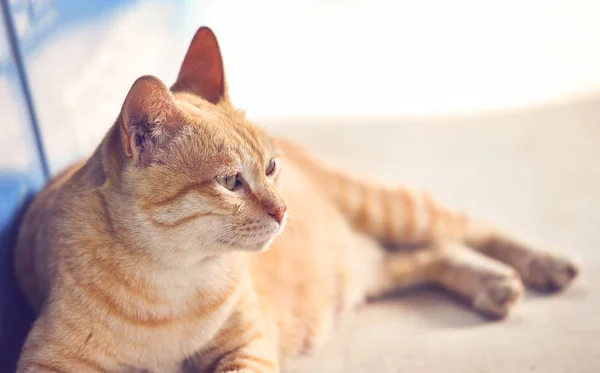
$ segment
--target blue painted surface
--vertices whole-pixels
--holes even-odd
[[[173,65],[167,65],[160,56],[182,55],[189,41],[191,27],[183,21],[190,18],[185,13],[187,0],[0,0],[2,4],[0,18],[0,373],[14,372],[20,349],[34,316],[16,287],[12,265],[12,252],[18,230],[19,221],[28,203],[45,183],[44,161],[48,163],[48,174],[54,174],[67,164],[92,151],[118,113],[118,108],[135,77],[149,73],[160,76],[165,72],[177,73],[178,58],[167,58]],[[128,42],[119,49],[112,46],[125,38]],[[90,77],[100,76],[99,81],[88,81]],[[112,76],[121,71],[127,72],[124,76]],[[113,91],[106,91],[106,86],[115,87]],[[84,110],[84,117],[76,110]],[[136,49],[137,40],[142,47]]]
[[[34,315],[16,286],[12,264],[12,253],[18,228],[18,222],[27,204],[41,184],[31,178],[35,176],[22,173],[11,173],[1,172],[0,177],[0,262],[1,267],[0,272],[0,372],[14,372],[15,367],[19,352],[27,332],[34,319]]]
[[[0,141],[0,372],[13,372],[19,350],[33,317],[32,313],[15,285],[12,263],[12,250],[17,232],[19,218],[31,197],[40,189],[45,180],[41,159],[36,147],[36,140],[19,67],[16,62],[11,44],[5,17],[0,17],[0,43],[2,47],[0,57],[0,130],[2,134]]]
[[[16,27],[19,40],[19,45],[23,53],[28,53],[40,46],[45,42],[56,32],[62,29],[67,28],[75,24],[84,22],[92,18],[101,17],[116,9],[124,7],[135,2],[134,0],[13,0],[8,2],[13,18],[20,18],[26,26]]]

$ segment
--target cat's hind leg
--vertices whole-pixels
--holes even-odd
[[[490,257],[505,263],[514,268],[519,272],[525,284],[533,288],[544,291],[559,291],[568,286],[578,275],[580,270],[578,265],[572,260],[553,253],[535,249],[493,229],[482,224],[471,223],[465,241],[472,247]]]
[[[526,284],[534,288],[553,291],[565,288],[578,276],[579,268],[572,260],[553,254],[535,250],[487,227],[466,215],[445,206],[434,199],[425,191],[412,190],[404,187],[388,187],[364,178],[352,175],[335,167],[329,165],[296,145],[283,142],[284,147],[288,148],[290,154],[313,179],[318,181],[330,198],[348,220],[356,231],[363,233],[381,242],[393,245],[415,244],[430,245],[439,241],[465,242],[482,253],[515,268],[519,273]]]
[[[438,285],[468,301],[476,311],[486,316],[494,318],[503,318],[507,316],[512,308],[523,294],[523,285],[517,272],[508,266],[471,249],[457,242],[446,242],[421,249],[408,251],[390,252],[381,264],[381,279],[371,295],[378,292],[386,292],[396,288],[403,288],[425,283]]]
[[[486,316],[494,318],[505,318],[524,293],[524,288],[521,278],[516,270],[501,262],[488,257],[458,242],[441,243],[439,249],[445,253],[442,259],[432,268],[430,276],[432,282],[458,295],[468,301],[476,311]]]

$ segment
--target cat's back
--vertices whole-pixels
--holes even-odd
[[[58,198],[74,175],[84,166],[86,160],[82,160],[66,169],[53,178],[35,198],[29,206],[21,223],[14,255],[14,266],[18,284],[27,299],[37,312],[47,292],[48,280],[48,265],[51,253],[50,227],[56,216]]]

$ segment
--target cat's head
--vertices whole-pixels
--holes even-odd
[[[169,89],[157,78],[150,76],[141,77],[133,85],[125,100],[118,120],[119,132],[119,151],[124,162],[120,179],[122,191],[136,202],[130,218],[146,247],[153,247],[160,256],[174,252],[189,252],[197,250],[199,254],[216,254],[233,250],[258,251],[265,249],[283,228],[286,218],[286,206],[276,186],[280,166],[279,153],[271,139],[246,119],[244,113],[233,108],[228,97],[221,54],[216,38],[210,29],[203,27],[197,31],[186,55],[175,84]]]

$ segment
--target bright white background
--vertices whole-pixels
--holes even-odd
[[[214,0],[193,2],[188,13],[190,29],[196,27],[199,21],[215,30],[224,50],[232,94],[237,104],[248,109],[250,115],[261,118],[296,116],[366,116],[433,115],[504,109],[576,98],[600,91],[600,0],[340,0]]]

